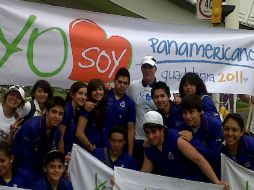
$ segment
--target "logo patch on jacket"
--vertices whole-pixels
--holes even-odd
[[[171,161],[172,160],[174,159],[174,155],[170,152],[168,153],[168,157]]]

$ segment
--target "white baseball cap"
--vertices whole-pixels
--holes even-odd
[[[164,126],[163,121],[162,115],[158,112],[156,111],[150,111],[146,113],[145,112],[143,123],[144,124],[148,123],[161,125]]]
[[[7,91],[6,94],[8,94],[10,92],[14,91],[18,92],[23,100],[25,100],[25,92],[22,87],[18,85],[13,85],[15,86],[11,86]]]
[[[141,66],[145,64],[148,64],[152,66],[156,66],[156,59],[152,56],[144,56],[141,62]]]

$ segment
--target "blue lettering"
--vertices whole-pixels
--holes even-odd
[[[166,56],[167,54],[167,45],[166,41],[161,41],[158,46],[157,48],[157,52],[160,53],[166,52]]]
[[[230,47],[228,47],[223,44],[220,46],[212,46],[214,45],[208,43],[206,44],[199,43],[201,44],[199,44],[195,42],[179,42],[175,40],[160,40],[156,38],[151,38],[147,40],[150,44],[151,49],[152,47],[152,52],[155,53],[167,55],[174,55],[187,58],[188,57],[197,57],[197,56],[210,60],[210,59],[219,61],[223,60],[230,61],[235,61],[242,62],[246,60],[247,61],[254,61],[254,51],[253,49],[241,48],[236,48],[234,49]]]
[[[195,71],[195,67],[192,67],[189,71],[185,66],[184,70],[165,70],[161,72],[161,78],[163,78],[163,82],[167,82],[172,80],[174,81],[178,81],[178,83],[187,72],[192,72],[197,73],[204,82],[208,81],[211,82],[215,83],[215,78],[213,73],[210,73],[202,71],[197,72]]]
[[[250,55],[254,53],[254,52],[251,48],[249,52],[248,51],[248,56],[251,61],[253,61],[254,59],[254,57],[253,57]]]
[[[153,49],[153,53],[157,52],[156,51],[155,45],[159,42],[159,40],[155,38],[151,38],[147,41],[150,41],[152,43],[150,47],[154,48]]]
[[[186,55],[187,58],[188,56],[188,44],[189,43],[185,42],[183,43],[182,43],[179,49],[179,54],[180,56],[185,55]]]

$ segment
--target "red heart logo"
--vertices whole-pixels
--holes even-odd
[[[74,21],[70,24],[69,31],[73,57],[73,68],[71,74],[68,79],[89,82],[91,79],[96,78],[102,79],[105,82],[109,82],[113,80],[116,72],[120,67],[124,67],[128,68],[131,60],[131,46],[129,42],[124,38],[120,36],[111,36],[108,40],[104,30],[99,26],[95,23],[89,20],[83,19],[79,19]]]

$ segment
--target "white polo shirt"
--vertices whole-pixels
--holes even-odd
[[[144,140],[145,138],[145,134],[143,128],[143,118],[145,113],[152,110],[156,110],[156,107],[151,96],[151,89],[153,89],[149,86],[144,87],[142,83],[142,80],[136,80],[132,82],[131,83],[127,91],[127,94],[134,100],[136,109],[136,137],[134,137],[138,140]]]

